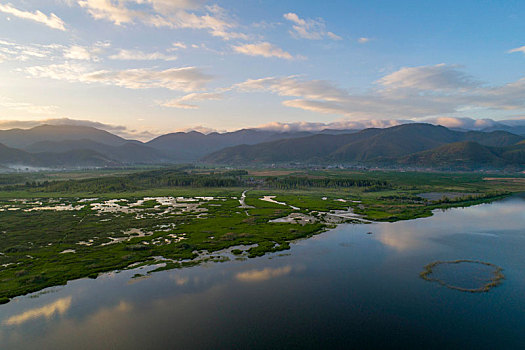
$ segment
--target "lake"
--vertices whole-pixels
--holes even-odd
[[[132,278],[139,270],[104,274],[95,280],[83,279],[18,298],[0,307],[0,349],[193,349],[303,348],[524,348],[525,341],[525,196],[514,196],[498,202],[435,212],[433,217],[394,223],[378,223],[363,225],[343,225],[309,239],[296,242],[290,250],[254,259],[209,264],[152,274],[149,278]],[[488,262],[503,268],[504,279],[502,284],[484,293],[468,293],[424,280],[419,276],[425,265],[438,260],[451,261],[459,259]],[[461,280],[452,275],[451,280]]]

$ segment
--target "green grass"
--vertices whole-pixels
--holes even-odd
[[[203,261],[224,261],[219,252],[237,246],[251,246],[243,250],[234,248],[232,254],[253,257],[289,249],[293,241],[306,238],[324,231],[333,225],[320,221],[303,225],[288,223],[269,223],[270,220],[286,216],[296,211],[291,206],[299,207],[302,213],[325,212],[350,208],[367,219],[382,221],[405,220],[432,215],[434,209],[464,206],[495,200],[511,193],[525,190],[523,184],[505,180],[494,182],[484,180],[486,174],[403,173],[389,172],[355,172],[339,170],[314,171],[295,171],[294,176],[302,176],[385,181],[389,184],[381,188],[351,186],[336,188],[296,188],[288,190],[269,188],[256,181],[243,187],[147,187],[147,182],[142,182],[143,188],[130,190],[95,192],[90,190],[47,192],[38,187],[21,186],[0,192],[0,231],[0,303],[16,296],[63,284],[70,280],[87,277],[92,278],[103,272],[158,263],[153,257],[163,257],[166,266],[156,269],[161,270],[195,265]],[[98,198],[96,203],[117,198],[119,204],[135,203],[145,197],[159,197],[164,196],[192,198],[212,195],[216,200],[202,202],[199,208],[206,212],[175,210],[165,213],[170,208],[150,199],[135,208],[136,212],[99,213],[80,200],[84,198]],[[448,201],[429,202],[417,197],[421,192],[453,192],[476,193],[475,197],[466,197]],[[24,211],[39,206],[55,206],[60,204],[77,206],[85,205],[83,209],[75,211]],[[250,209],[238,208],[242,190],[247,190],[246,204],[255,207]],[[143,237],[124,235],[130,229],[137,229],[149,234]],[[276,196],[275,200],[287,204],[283,205],[259,200],[266,195]],[[83,180],[98,173],[74,174]],[[120,243],[106,244],[118,238],[130,238]],[[125,174],[108,173],[113,182],[116,176],[129,176]],[[2,181],[11,184],[19,180],[6,177]],[[60,253],[67,250],[75,250],[75,253]],[[214,255],[202,258],[204,252]],[[87,241],[91,246],[77,244]],[[16,212],[7,208],[19,208]],[[31,204],[38,201],[43,204]],[[15,201],[24,199],[28,202]]]

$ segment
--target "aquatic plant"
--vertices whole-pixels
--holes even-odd
[[[476,293],[487,292],[491,289],[499,285],[503,282],[504,277],[502,268],[489,262],[475,260],[459,259],[460,260],[446,261],[435,261],[424,266],[424,270],[420,273],[420,277],[427,281],[436,282],[448,288],[464,292]],[[476,264],[493,268],[488,278],[484,279],[475,278],[473,273],[469,276],[465,276],[470,279],[469,282],[478,282],[482,284],[473,288],[457,285],[452,282],[446,280],[446,276],[440,276],[436,277],[436,269],[441,266],[458,266],[465,263],[468,264]],[[457,272],[457,268],[456,270],[452,270],[452,272]]]

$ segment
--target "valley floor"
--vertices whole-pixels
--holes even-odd
[[[379,172],[255,170],[251,172],[201,169],[193,169],[182,172],[161,171],[119,175],[112,177],[14,185],[3,186],[0,195],[0,299],[6,303],[11,298],[84,277],[96,278],[99,273],[154,264],[152,272],[198,264],[207,261],[222,261],[233,258],[241,260],[288,249],[293,241],[309,237],[342,223],[365,224],[372,221],[395,221],[430,216],[435,209],[470,205],[499,199],[511,193],[525,190],[523,183],[514,176],[509,179],[489,177],[476,174],[438,174]],[[158,186],[158,179],[167,179],[162,186]],[[243,187],[229,187],[230,184],[243,184]]]

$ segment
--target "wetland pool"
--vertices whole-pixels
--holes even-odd
[[[295,242],[290,250],[243,261],[234,260],[154,273],[146,278],[131,278],[138,273],[144,274],[148,268],[102,274],[96,279],[82,279],[17,298],[0,307],[0,348],[5,349],[138,349],[367,348],[475,348],[482,349],[525,347],[525,196],[514,196],[494,203],[434,212],[433,217],[393,223],[346,224],[308,239]],[[419,277],[425,266],[434,261],[483,261],[502,268],[503,282],[487,292],[475,293],[463,292]],[[443,278],[468,284],[471,270],[474,278],[483,279],[483,269],[466,268],[436,271]],[[455,273],[467,273],[458,277]]]

